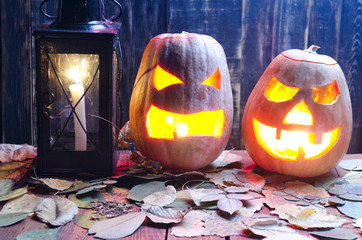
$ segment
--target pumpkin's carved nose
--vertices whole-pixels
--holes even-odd
[[[302,100],[291,109],[286,116],[283,121],[284,124],[295,124],[308,126],[313,125],[313,118],[310,110],[308,106],[304,100]]]

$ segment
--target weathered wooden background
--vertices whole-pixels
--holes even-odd
[[[231,75],[235,109],[233,132],[228,148],[243,149],[240,126],[244,107],[250,93],[261,75],[272,59],[285,50],[293,48],[303,49],[312,44],[320,46],[319,53],[328,55],[337,60],[345,74],[351,95],[353,111],[353,133],[349,153],[362,153],[362,0],[215,0],[118,0],[123,5],[122,28],[119,34],[123,51],[124,70],[122,86],[123,106],[123,122],[128,119],[128,105],[133,84],[144,48],[152,37],[163,32],[177,32],[186,31],[207,34],[219,41],[225,50]],[[11,143],[31,143],[34,136],[33,111],[33,86],[35,81],[34,58],[32,31],[36,26],[48,21],[39,11],[40,0],[0,1],[1,27],[1,130],[2,142]],[[103,0],[106,8],[107,16],[112,16],[114,7],[112,0]],[[58,0],[49,0],[46,7],[48,13],[54,14]]]

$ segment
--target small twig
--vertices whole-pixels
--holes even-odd
[[[200,181],[202,182],[193,188],[196,188],[205,183],[205,182],[209,182],[205,180],[190,180],[188,181],[183,184],[181,189],[184,190],[185,190],[185,186],[189,183],[192,182],[196,182]]]
[[[88,233],[88,232],[80,239],[83,240],[87,237]]]
[[[119,131],[120,131],[120,129],[117,125],[106,119],[102,117],[96,115],[90,114],[88,114],[89,116],[98,118],[104,121],[105,121],[110,124],[114,127]]]
[[[347,174],[351,172],[358,167],[356,165],[355,167],[345,173],[341,176],[337,178],[322,188],[324,188],[325,189],[342,178]]]

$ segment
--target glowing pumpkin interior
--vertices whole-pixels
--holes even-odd
[[[283,120],[283,124],[288,125],[292,124],[301,126],[305,126],[305,130],[292,131],[283,129],[278,129],[275,127],[266,125],[254,118],[253,121],[253,126],[257,142],[267,153],[274,157],[289,161],[310,160],[314,159],[328,152],[332,148],[339,138],[341,126],[327,132],[323,132],[320,142],[316,143],[316,133],[308,131],[308,127],[314,125],[312,113],[306,103],[303,99],[293,107],[286,115]],[[269,82],[264,92],[265,97],[269,100],[275,102],[282,102],[291,100],[300,89],[299,88],[285,85],[273,77]],[[336,102],[340,93],[336,79],[333,82],[325,86],[312,88],[313,100],[320,104],[332,104]]]
[[[190,136],[213,136],[219,138],[222,134],[224,130],[225,120],[225,114],[223,109],[212,111],[205,111],[189,114],[183,114],[170,112],[159,108],[152,104],[146,115],[146,127],[149,137],[159,139],[177,140],[175,139]],[[159,91],[172,85],[179,84],[185,84],[183,81],[174,75],[168,72],[158,65],[157,65],[154,71],[153,84],[157,91]],[[202,84],[214,87],[220,90],[221,86],[221,76],[218,68],[213,74],[201,83]]]

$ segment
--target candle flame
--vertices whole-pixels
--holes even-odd
[[[69,69],[67,73],[70,79],[74,81],[73,82],[77,84],[81,84],[83,83],[84,73],[81,72],[83,71],[81,71],[76,67],[72,67],[74,68]]]

